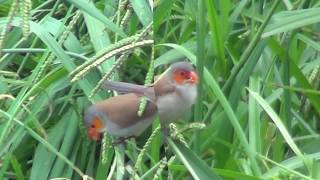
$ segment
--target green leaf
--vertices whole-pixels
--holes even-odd
[[[174,2],[174,0],[163,0],[165,1],[160,1],[160,2],[155,10],[153,15],[154,25],[154,30],[157,31],[157,30],[164,21],[163,21],[166,16],[168,16],[169,12],[170,12]]]
[[[122,29],[121,29],[115,24],[105,16],[91,3],[87,2],[83,0],[67,0],[71,3],[84,12],[85,12],[99,20],[105,24],[109,30],[113,31],[113,32],[118,34],[122,37],[127,37],[127,36],[123,31]]]
[[[283,32],[285,32],[293,30],[301,27],[320,22],[320,8],[311,8],[309,9],[298,10],[290,11],[285,11],[275,14],[271,19],[271,21],[267,26],[263,34],[262,35],[263,38]]]
[[[294,152],[294,153],[303,158],[303,154],[295,143],[288,131],[284,125],[280,118],[274,111],[271,107],[259,94],[248,89],[250,93],[266,112],[270,117],[276,125],[284,138],[290,147]]]
[[[168,142],[170,146],[174,152],[184,164],[187,168],[193,177],[197,180],[202,180],[206,179],[217,180],[221,179],[214,171],[210,169],[206,163],[202,160],[191,150],[178,141],[174,141],[168,138]]]
[[[132,6],[139,19],[142,23],[144,27],[149,25],[152,22],[153,18],[153,14],[150,7],[148,3],[147,2],[149,1],[141,0],[130,0]]]

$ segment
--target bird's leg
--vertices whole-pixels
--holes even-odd
[[[129,138],[133,138],[136,136],[129,136],[127,137],[120,137],[118,138],[112,143],[113,145],[124,144],[126,140],[131,139]]]
[[[165,123],[160,121],[161,128],[162,134],[166,137],[170,137],[170,129],[167,123]]]
[[[170,137],[170,128],[168,127],[161,127],[161,130],[164,136],[169,137]]]

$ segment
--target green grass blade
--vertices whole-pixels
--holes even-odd
[[[184,164],[195,179],[199,180],[206,179],[211,179],[215,180],[222,179],[207,166],[205,162],[204,162],[192,151],[189,148],[185,147],[182,143],[178,141],[174,141],[170,139],[167,139],[169,144],[171,148],[174,152]]]
[[[290,11],[286,11],[276,14],[272,17],[271,22],[266,28],[263,34],[262,35],[263,38],[277,34],[282,32],[286,32],[292,30],[308,25],[320,22],[320,8],[312,8],[308,9]]]
[[[253,96],[255,99],[266,112],[270,117],[276,125],[279,130],[286,141],[295,154],[303,158],[303,154],[295,143],[288,131],[287,129],[280,118],[274,111],[271,107],[260,95],[255,92],[254,92],[249,89],[248,90],[251,96]]]
[[[122,29],[121,29],[110,20],[106,17],[91,3],[87,2],[83,0],[67,0],[71,3],[84,12],[85,12],[99,20],[104,23],[107,27],[109,29],[115,33],[119,34],[122,37],[126,37],[128,36],[124,33]]]

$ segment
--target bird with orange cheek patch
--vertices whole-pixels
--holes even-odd
[[[188,110],[195,103],[197,95],[197,87],[198,77],[196,71],[190,63],[186,62],[178,62],[172,64],[164,73],[159,76],[153,85],[149,86],[138,85],[122,82],[106,81],[104,85],[105,89],[117,91],[123,94],[94,104],[90,107],[88,109],[85,115],[85,123],[87,127],[89,137],[94,140],[99,140],[102,132],[106,131],[112,135],[116,136],[123,139],[130,137],[139,135],[150,126],[156,115],[159,115],[162,129],[167,136],[168,134],[168,125],[176,120]],[[144,113],[139,117],[137,113],[139,108],[140,98],[144,96],[147,98],[147,104]]]

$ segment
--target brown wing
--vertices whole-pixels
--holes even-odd
[[[174,92],[176,90],[175,86],[171,85],[173,84],[168,83],[167,77],[165,76],[163,76],[158,78],[153,86],[154,88],[155,96],[157,97],[170,93]]]
[[[113,81],[108,81],[108,80],[104,82],[104,89],[108,90],[112,90],[117,91],[117,92],[126,94],[129,93],[134,93],[140,95],[146,96],[148,98],[152,101],[155,102],[155,95],[153,89],[153,88],[142,85],[133,84],[129,83]]]
[[[111,121],[116,124],[123,128],[129,127],[139,121],[147,118],[151,118],[156,115],[157,111],[157,108],[155,104],[149,101],[147,103],[144,113],[141,117],[137,115],[137,114],[139,107],[141,96],[133,93],[130,93],[109,98],[109,99],[99,102],[96,103],[95,106],[98,110],[105,113],[109,121]]]
[[[148,87],[141,85],[140,85],[129,83],[114,81],[112,81],[106,80],[103,85],[104,89],[118,91],[116,92],[125,93],[131,93],[142,94],[142,96]]]

